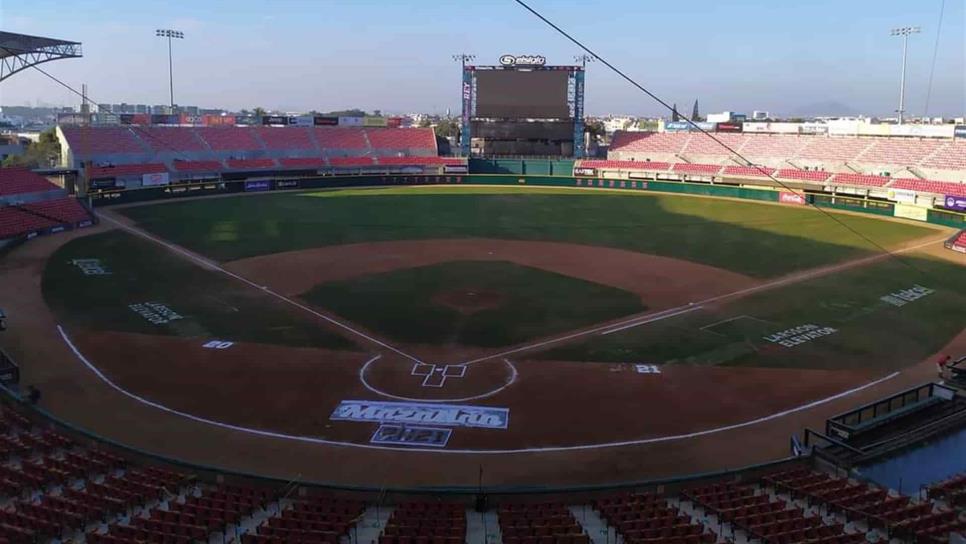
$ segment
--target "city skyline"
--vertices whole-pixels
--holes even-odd
[[[174,3],[176,17],[156,15],[173,11],[165,3],[76,2],[72,11],[55,2],[40,0],[4,17],[4,30],[83,42],[85,58],[46,64],[43,68],[78,89],[86,82],[95,103],[168,103],[167,44],[153,36],[156,28],[176,28],[186,34],[174,47],[174,102],[207,108],[324,111],[357,108],[373,111],[441,113],[458,110],[459,67],[450,58],[454,52],[474,53],[478,64],[495,64],[502,53],[540,53],[554,64],[571,64],[579,50],[511,1],[442,5],[432,2],[275,2],[270,7],[247,0],[225,6]],[[567,0],[534,2],[534,6],[670,103],[689,104],[699,98],[704,112],[768,110],[780,115],[856,113],[888,117],[897,107],[901,42],[888,34],[891,26],[920,25],[923,32],[910,40],[906,96],[907,116],[923,115],[939,14],[939,0],[911,4],[899,1],[838,3],[822,0],[802,7],[749,1],[724,5],[702,1],[685,6],[621,0],[587,18],[584,5]],[[947,3],[928,108],[930,116],[961,117],[966,110],[964,8],[961,2]],[[665,115],[659,106],[598,63],[588,67],[587,114]],[[77,105],[79,98],[35,70],[28,70],[2,83],[2,105]]]

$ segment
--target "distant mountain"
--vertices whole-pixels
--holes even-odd
[[[828,101],[822,101],[804,105],[792,111],[788,116],[795,117],[809,117],[832,116],[858,116],[860,112],[843,103],[830,100]]]

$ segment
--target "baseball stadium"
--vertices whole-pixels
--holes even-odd
[[[262,120],[91,115],[87,122],[56,126],[62,161],[53,169],[0,168],[0,455],[0,534],[4,542],[168,542],[448,544],[462,543],[821,544],[959,542],[966,522],[966,126],[886,125],[870,135],[852,125],[769,123],[668,123],[656,132],[617,131],[604,155],[587,155],[584,106],[585,65],[549,65],[543,57],[505,55],[493,67],[462,62],[460,138],[450,151],[431,128],[400,128],[380,117],[266,117]],[[0,39],[4,62],[31,64],[81,55],[78,43],[3,32]]]

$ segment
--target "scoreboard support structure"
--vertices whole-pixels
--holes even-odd
[[[461,113],[460,148],[462,156],[469,157],[471,153],[471,143],[473,136],[473,120],[477,118],[478,88],[477,73],[496,70],[511,71],[567,71],[567,103],[570,118],[541,119],[537,114],[533,116],[533,120],[556,121],[573,121],[573,158],[583,158],[585,139],[584,105],[585,87],[585,70],[583,66],[559,65],[551,66],[540,64],[518,64],[485,66],[467,65],[463,64],[462,68],[461,89]]]

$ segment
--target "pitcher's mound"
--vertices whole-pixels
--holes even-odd
[[[443,291],[434,295],[432,301],[437,304],[453,309],[464,315],[470,315],[485,310],[496,308],[503,304],[506,297],[501,293],[493,291],[482,290],[478,290],[471,288],[462,288],[453,290]]]

